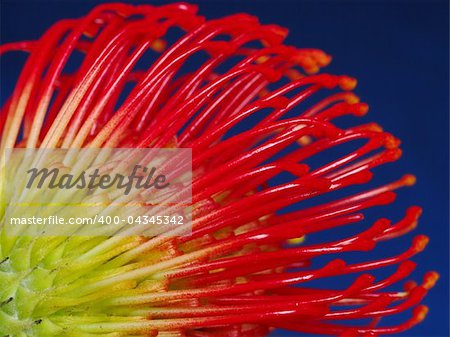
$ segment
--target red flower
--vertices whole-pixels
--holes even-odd
[[[25,251],[6,244],[5,237],[0,240],[0,320],[4,334],[86,336],[209,336],[263,336],[276,327],[305,333],[344,336],[372,336],[399,333],[422,321],[428,309],[419,303],[438,278],[437,272],[427,273],[420,285],[408,280],[403,290],[391,288],[408,277],[416,265],[409,259],[424,249],[428,239],[422,235],[415,237],[409,249],[395,256],[373,260],[370,252],[387,240],[394,239],[415,229],[421,208],[412,206],[401,221],[393,223],[383,217],[368,227],[363,214],[367,209],[393,203],[396,189],[414,184],[414,176],[407,175],[397,181],[361,192],[349,187],[370,182],[373,168],[400,158],[399,141],[375,123],[341,129],[332,123],[343,115],[363,116],[369,108],[350,92],[357,83],[352,77],[316,73],[332,59],[320,50],[296,48],[282,44],[288,31],[275,25],[261,25],[256,18],[243,14],[207,21],[196,13],[196,7],[182,3],[158,7],[111,4],[99,6],[83,18],[58,21],[38,40],[2,45],[1,54],[22,51],[29,54],[12,96],[1,110],[2,150],[13,147],[40,148],[119,147],[184,147],[193,149],[193,196],[194,218],[192,236],[181,237],[134,238],[113,243],[107,239],[98,243],[40,245],[39,258],[31,257],[25,267],[14,262],[14,254],[25,260]],[[357,231],[349,237],[332,237],[315,245],[307,242],[319,233],[349,225]],[[381,326],[380,319],[413,308],[411,319],[397,326]],[[395,265],[398,269],[383,279],[375,279],[371,271]],[[364,251],[365,262],[347,263],[339,256]],[[328,279],[328,289],[316,288],[310,281]],[[45,277],[49,285],[44,291],[33,286]],[[341,275],[354,275],[352,283],[333,279]],[[32,282],[24,274],[34,275]]]

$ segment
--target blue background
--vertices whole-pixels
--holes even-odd
[[[425,209],[417,233],[425,233],[432,238],[427,250],[415,259],[420,265],[414,275],[419,280],[425,271],[432,269],[440,271],[441,280],[424,301],[431,309],[426,321],[403,336],[448,336],[449,300],[449,209],[449,129],[449,70],[448,1],[229,1],[191,1],[200,5],[200,13],[209,18],[217,17],[238,12],[247,12],[258,16],[263,23],[275,23],[289,28],[290,32],[287,42],[296,46],[320,48],[333,55],[333,63],[325,70],[334,73],[346,73],[358,78],[359,84],[356,93],[370,105],[370,112],[363,122],[376,121],[403,141],[402,147],[404,154],[401,160],[388,168],[376,171],[378,181],[384,181],[401,176],[404,172],[413,172],[419,179],[414,188],[400,192],[396,203],[390,210],[393,220],[397,219],[410,204],[419,204]],[[75,17],[83,15],[99,1],[41,1],[1,0],[1,41],[5,42],[36,38],[53,22],[64,17]],[[10,66],[2,68],[2,101],[12,89],[12,77],[17,73],[19,65],[14,63]],[[411,235],[383,248],[384,253],[397,252],[399,246],[406,248]],[[297,336],[287,332],[276,332],[276,336]]]

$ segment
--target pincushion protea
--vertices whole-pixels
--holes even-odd
[[[421,210],[411,206],[403,219],[395,223],[383,218],[368,226],[363,221],[364,210],[394,202],[396,189],[413,184],[415,177],[407,175],[397,181],[373,189],[323,201],[320,196],[371,181],[371,169],[400,157],[399,141],[374,123],[340,129],[332,122],[343,115],[364,115],[369,108],[350,92],[357,83],[351,77],[316,73],[330,62],[330,57],[320,50],[300,49],[282,44],[287,30],[273,25],[261,25],[255,17],[240,14],[208,21],[196,14],[196,6],[181,3],[163,6],[112,4],[98,6],[83,18],[58,21],[40,39],[2,45],[1,54],[21,51],[29,54],[11,98],[6,102],[1,115],[1,151],[12,147],[43,148],[118,147],[122,148],[167,147],[193,148],[193,235],[181,237],[86,238],[84,242],[68,237],[63,242],[40,238],[13,241],[3,233],[0,243],[0,334],[10,336],[264,336],[276,327],[304,333],[344,336],[373,336],[399,333],[422,321],[428,309],[419,303],[438,278],[434,271],[426,274],[422,283],[406,282],[403,290],[390,288],[409,276],[416,265],[409,259],[423,249],[429,239],[416,235],[409,249],[395,256],[371,261],[369,252],[383,241],[394,239],[414,229]],[[351,236],[310,245],[304,236],[353,224],[359,230]],[[324,151],[357,142],[359,147],[319,165],[313,159]],[[412,318],[397,326],[382,326],[380,319],[412,308]],[[346,263],[339,255],[364,251],[366,262]],[[398,268],[384,279],[375,279],[372,271],[394,265]],[[309,281],[327,278],[329,288],[315,288]],[[354,275],[352,282],[340,285],[333,277]],[[310,198],[317,199],[315,207],[306,202]]]

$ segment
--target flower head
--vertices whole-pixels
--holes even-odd
[[[394,256],[374,259],[371,251],[415,229],[421,211],[419,207],[408,208],[403,219],[393,222],[383,217],[371,224],[363,219],[368,209],[394,203],[397,189],[415,184],[411,174],[379,187],[363,188],[371,181],[374,168],[400,158],[399,140],[374,123],[342,128],[336,126],[340,117],[365,115],[369,109],[352,91],[357,81],[349,76],[318,73],[332,58],[318,49],[299,49],[282,43],[288,31],[280,26],[260,24],[255,17],[240,14],[209,21],[196,14],[196,6],[182,3],[163,6],[110,4],[98,6],[83,18],[60,20],[36,40],[2,45],[0,53],[25,52],[29,55],[11,97],[1,109],[1,150],[15,147],[36,148],[193,148],[193,228],[190,236],[52,238],[10,238],[2,234],[0,241],[0,327],[1,335],[28,336],[182,336],[201,337],[264,336],[275,327],[311,334],[346,336],[373,336],[399,333],[422,321],[428,309],[419,303],[439,277],[435,272],[427,273],[420,285],[408,280],[402,290],[396,285],[406,280],[416,266],[410,259],[425,248],[428,240],[424,235],[415,236],[410,247]],[[394,326],[384,326],[381,318],[412,309],[411,319]],[[344,237],[320,235],[347,226],[355,231]],[[346,262],[346,257],[357,252],[365,258],[357,263]],[[384,267],[389,272],[382,280],[373,274]],[[315,280],[328,279],[327,288],[316,286]],[[352,275],[343,282],[335,281],[340,275]],[[317,235],[321,242],[308,242]]]

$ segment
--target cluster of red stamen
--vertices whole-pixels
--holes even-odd
[[[407,175],[395,182],[330,201],[320,201],[324,195],[369,182],[376,167],[400,158],[399,141],[373,123],[342,129],[333,124],[334,120],[345,115],[363,116],[369,109],[351,91],[357,83],[351,77],[316,73],[330,62],[330,57],[320,50],[296,48],[282,44],[288,31],[275,25],[261,25],[255,17],[242,14],[206,21],[196,14],[196,7],[185,3],[162,6],[111,4],[98,6],[85,17],[59,21],[38,40],[7,44],[1,47],[1,54],[20,51],[29,53],[13,94],[3,107],[1,116],[2,150],[16,146],[29,148],[130,147],[185,147],[193,149],[193,230],[191,236],[144,238],[137,245],[119,251],[112,261],[115,267],[128,266],[127,272],[164,281],[163,288],[111,297],[107,305],[131,309],[134,314],[146,316],[146,324],[104,323],[101,329],[153,333],[193,336],[264,336],[274,327],[311,334],[326,334],[350,337],[400,333],[421,321],[428,309],[419,303],[438,278],[436,272],[427,273],[422,284],[407,282],[403,290],[392,290],[392,286],[407,278],[416,266],[410,258],[424,249],[428,239],[421,235],[414,238],[409,249],[395,256],[374,260],[367,254],[368,262],[348,263],[338,257],[343,253],[371,251],[383,241],[394,239],[415,229],[421,209],[411,206],[403,219],[395,223],[383,218],[367,227],[363,213],[367,209],[393,203],[396,189],[414,184],[414,176]],[[327,151],[357,143],[359,147],[316,167],[308,162]],[[412,317],[403,324],[381,327],[381,318],[411,309]],[[131,266],[149,251],[164,250],[164,260],[149,266]],[[355,228],[353,236],[326,241],[322,232],[343,226]],[[394,265],[398,268],[383,279],[377,280],[372,271]],[[310,280],[329,279],[328,289],[308,287]],[[351,284],[335,282],[333,276],[356,274]],[[86,323],[82,327],[86,332],[99,333],[101,328]],[[308,238],[319,234],[324,242],[308,245]],[[303,202],[317,197],[317,206],[302,207]],[[367,323],[357,326],[348,322],[367,318]],[[275,183],[281,175],[290,176],[287,182]]]

